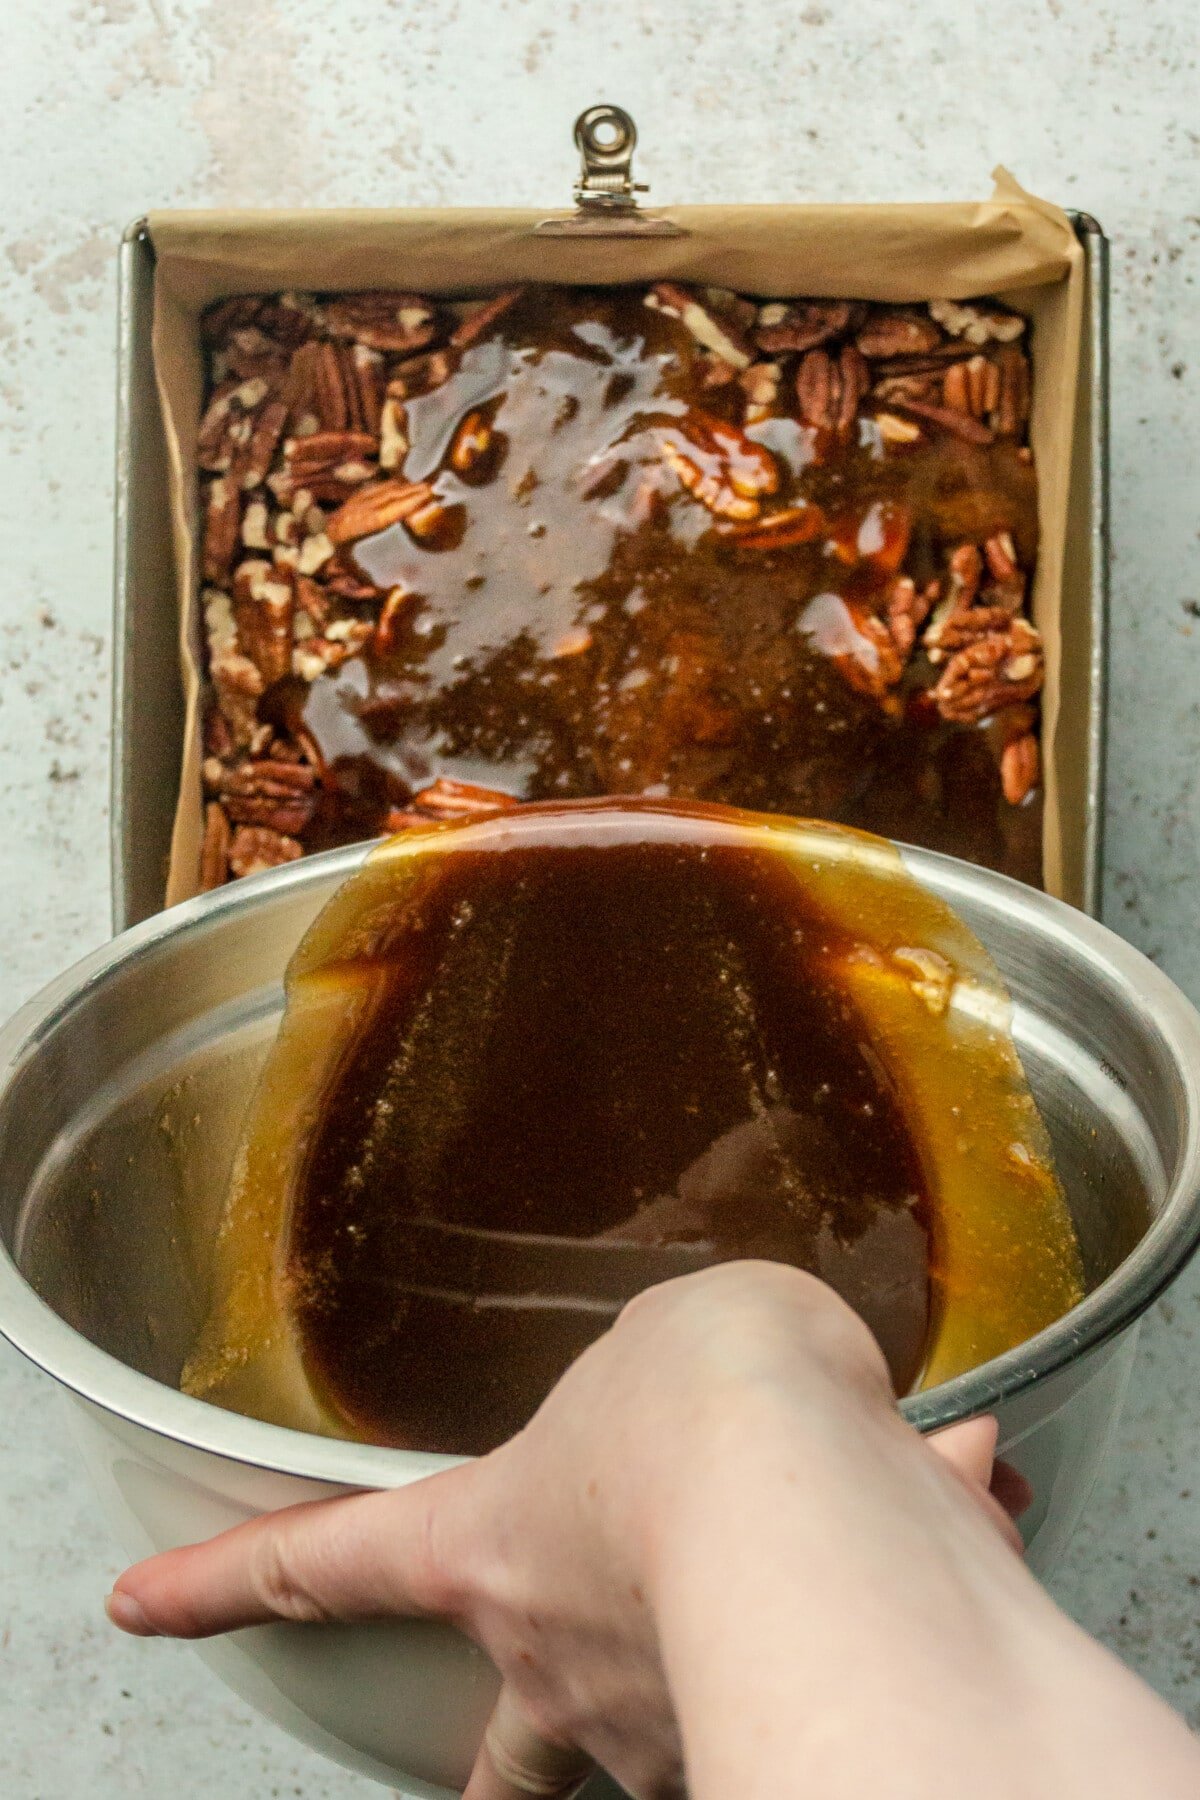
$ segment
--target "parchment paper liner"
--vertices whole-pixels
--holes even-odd
[[[211,301],[236,293],[393,287],[442,294],[471,294],[525,279],[599,285],[666,278],[719,284],[764,297],[805,295],[907,301],[997,294],[1030,318],[1034,392],[1030,433],[1039,475],[1041,537],[1031,610],[1047,648],[1042,720],[1044,774],[1043,881],[1048,892],[1078,902],[1083,886],[1077,835],[1070,828],[1083,809],[1079,767],[1072,751],[1086,698],[1086,658],[1069,659],[1073,621],[1066,613],[1063,572],[1083,314],[1083,252],[1063,211],[1028,194],[1002,169],[990,201],[944,204],[689,207],[657,210],[687,229],[680,239],[536,236],[537,210],[480,209],[153,213],[147,221],[156,256],[153,355],[168,448],[171,520],[180,607],[180,655],[186,706],[185,739],[166,893],[170,905],[197,892],[202,818],[199,717],[201,649],[195,594],[195,437],[203,397],[204,371],[197,321]]]

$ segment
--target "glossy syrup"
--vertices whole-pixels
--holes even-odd
[[[895,573],[894,548],[919,583],[941,571],[948,548],[1007,529],[1027,563],[1037,548],[1036,482],[1029,460],[1008,440],[983,449],[943,435],[890,458],[865,418],[852,445],[832,451],[792,417],[767,418],[747,433],[773,451],[782,474],[777,503],[817,502],[831,524],[818,540],[784,550],[737,548],[664,470],[661,434],[690,409],[732,418],[740,412],[741,390],[707,390],[695,342],[679,321],[644,306],[642,289],[532,289],[466,352],[449,382],[408,404],[406,478],[429,479],[454,511],[455,530],[435,547],[397,525],[355,546],[362,573],[411,597],[386,653],[373,650],[313,684],[286,682],[270,703],[318,747],[328,774],[309,848],[382,831],[389,811],[441,775],[501,788],[526,801],[649,793],[831,819],[949,852],[1037,881],[1040,874],[1040,801],[1015,809],[1003,803],[989,729],[945,724],[925,697],[931,671],[911,668],[899,708],[890,713],[849,688],[832,661],[853,623],[846,602],[867,602]],[[493,432],[490,453],[466,476],[447,460],[456,424],[477,410]],[[900,508],[912,524],[907,550],[895,537]]]
[[[769,1257],[822,1273],[868,1318],[884,1346],[901,1393],[922,1368],[930,1319],[929,1206],[920,1153],[895,1090],[837,973],[855,946],[768,846],[706,842],[702,823],[692,840],[423,852],[424,873],[382,935],[337,963],[336,978],[352,986],[368,964],[376,998],[322,1098],[292,1204],[287,1269],[309,1377],[349,1433],[400,1446],[480,1453],[522,1426],[569,1362],[611,1322],[622,1302],[650,1283],[734,1257]]]

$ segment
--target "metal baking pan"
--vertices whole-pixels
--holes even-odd
[[[112,774],[112,875],[114,928],[120,930],[161,910],[183,746],[184,716],[179,661],[179,629],[166,494],[166,448],[151,360],[155,251],[144,219],[129,227],[121,243],[119,271],[119,350]],[[1065,898],[1095,916],[1102,888],[1108,586],[1108,243],[1098,223],[1087,214],[1070,213],[1086,257],[1085,324],[1068,511],[1068,555],[1063,577],[1063,615],[1071,621],[1071,638],[1062,678],[1072,686],[1070,741],[1063,744],[1060,764],[1065,840]],[[614,193],[615,177],[588,198],[586,177],[577,192],[580,229],[662,235],[674,228],[645,214],[632,215],[626,160],[625,188]],[[561,231],[563,222],[551,219],[541,229]]]

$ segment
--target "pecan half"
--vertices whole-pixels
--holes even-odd
[[[201,556],[203,580],[217,585],[227,579],[239,546],[242,517],[242,497],[240,471],[235,467],[226,474],[218,476],[209,483],[205,499],[204,522]]]
[[[205,824],[200,857],[200,886],[202,891],[209,891],[223,884],[228,878],[228,855],[231,838],[230,820],[219,802],[210,801],[205,808]]]
[[[968,412],[960,411],[953,407],[910,399],[892,402],[898,411],[911,414],[938,427],[966,442],[983,446],[990,445],[994,440],[994,434],[988,426]]]
[[[727,422],[693,409],[661,437],[661,456],[688,492],[718,518],[747,521],[758,518],[762,496],[776,491],[779,481],[779,468],[770,452]],[[684,441],[676,442],[675,431]]]
[[[1001,379],[998,365],[989,357],[978,354],[968,359],[949,366],[942,377],[942,405],[982,420],[996,409],[1000,397]]]
[[[327,328],[333,338],[348,339],[377,351],[404,353],[420,350],[430,343],[438,332],[437,310],[428,299],[418,295],[379,290],[370,290],[345,295],[327,303],[323,311]]]
[[[902,308],[881,310],[868,319],[855,335],[855,344],[862,355],[869,357],[891,357],[927,353],[942,343],[942,334],[936,323],[919,311]]]
[[[938,596],[940,585],[935,579],[920,590],[909,576],[896,576],[888,590],[885,603],[885,621],[892,640],[899,654],[906,662],[914,647],[918,632],[928,616]]]
[[[760,349],[770,354],[809,351],[850,329],[857,309],[849,302],[834,300],[802,299],[789,302],[768,302],[760,308],[753,337]]]
[[[289,567],[274,565],[263,560],[247,560],[240,565],[234,579],[234,615],[240,647],[258,669],[265,688],[290,673],[295,605],[293,572]]]
[[[463,318],[451,334],[449,344],[453,349],[464,350],[472,345],[505,313],[527,292],[525,286],[516,286],[486,300]]]
[[[1013,806],[1020,805],[1040,782],[1040,754],[1037,738],[1030,731],[1009,741],[1001,752],[1000,769],[1002,789],[1006,801]]]
[[[995,363],[999,373],[999,393],[992,421],[995,431],[1002,437],[1019,437],[1028,420],[1030,408],[1030,372],[1028,359],[1018,344],[1003,346],[995,355]]]
[[[1021,315],[991,304],[958,302],[951,300],[933,300],[928,303],[928,310],[932,318],[951,336],[975,345],[982,345],[990,342],[1011,343],[1021,335],[1025,328],[1025,320]]]
[[[826,523],[825,515],[820,507],[810,503],[804,503],[747,523],[735,523],[722,528],[722,537],[741,548],[772,550],[785,548],[812,542],[823,534]]]
[[[228,854],[229,867],[233,874],[240,878],[286,864],[303,856],[303,846],[294,838],[277,830],[260,826],[244,825],[234,831]]]
[[[429,482],[404,482],[394,478],[375,482],[358,490],[328,519],[327,534],[336,547],[382,531],[399,522],[412,517],[436,498]]]
[[[510,809],[520,804],[513,796],[505,792],[470,783],[441,777],[413,797],[412,806],[430,818],[449,818],[470,817],[500,809]]]
[[[287,402],[293,431],[298,434],[301,423],[312,422],[308,428],[324,432],[377,432],[383,395],[384,372],[381,359],[359,345],[311,341],[302,345],[293,356],[283,396]]]
[[[886,623],[865,609],[847,602],[846,607],[855,628],[851,646],[831,658],[849,686],[866,697],[885,702],[904,673],[905,659]]]
[[[714,352],[738,371],[747,368],[752,360],[751,348],[740,328],[693,292],[673,282],[658,282],[645,295],[645,305],[680,321],[684,327],[703,348]]]
[[[843,439],[851,436],[859,405],[869,386],[869,371],[865,360],[852,345],[844,345],[836,360],[829,352],[819,349],[810,350],[801,360],[796,373],[796,389],[801,421],[812,428],[830,432]]]
[[[974,723],[1016,702],[1028,699],[1038,692],[1044,679],[1044,656],[1040,634],[1026,620],[1006,618],[1004,629],[992,632],[957,651],[949,660],[932,694],[942,718],[954,723]]]
[[[458,355],[450,350],[438,350],[404,360],[393,368],[387,387],[388,397],[403,400],[419,397],[435,390],[446,382],[458,366]]]

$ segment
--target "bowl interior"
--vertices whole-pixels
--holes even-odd
[[[51,1308],[85,1338],[140,1373],[173,1387],[207,1304],[210,1251],[246,1102],[279,1019],[282,971],[305,926],[362,852],[338,853],[242,888],[234,897],[181,909],[40,1022],[36,1054],[27,1055],[0,1103],[0,1235],[26,1280]],[[1009,884],[936,857],[908,853],[913,872],[941,891],[969,921],[997,960],[1013,994],[1015,1039],[1046,1122],[1079,1232],[1089,1289],[1100,1286],[1128,1257],[1168,1198],[1182,1149],[1179,1070],[1150,1003],[1138,1010],[1128,983],[1072,925],[1077,917]]]

